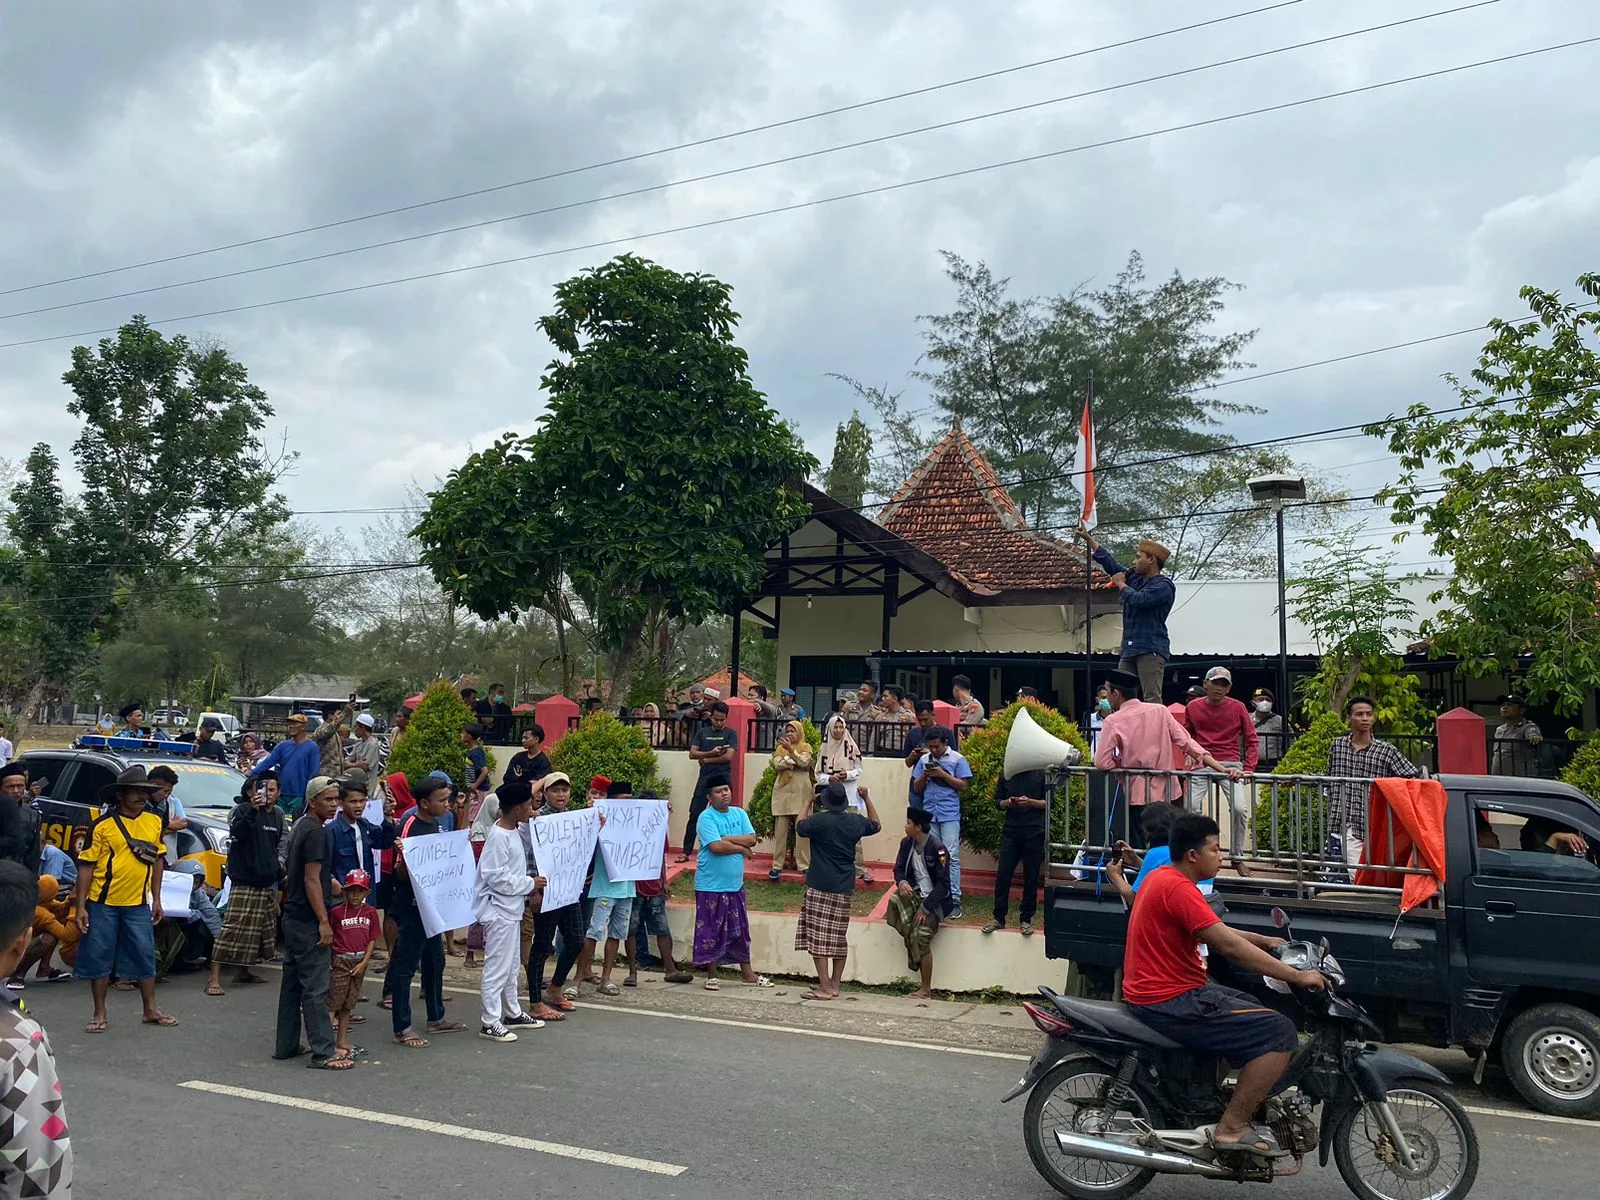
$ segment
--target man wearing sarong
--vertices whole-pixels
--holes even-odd
[[[723,961],[737,962],[744,986],[771,988],[772,982],[751,968],[750,933],[744,893],[744,867],[759,840],[744,809],[731,806],[731,784],[722,780],[709,785],[705,810],[699,816],[695,831],[700,843],[695,876],[696,918],[693,948],[694,962],[705,965],[707,972],[706,991],[719,991],[718,968]]]
[[[287,822],[263,780],[246,778],[239,801],[230,813],[227,871],[231,884],[222,929],[214,942],[210,975],[205,994],[215,997],[225,995],[220,976],[223,965],[234,967],[233,983],[254,984],[266,982],[250,968],[275,956],[280,872],[279,848],[287,833]]]
[[[894,871],[895,886],[886,915],[888,923],[902,936],[906,947],[908,968],[920,973],[921,989],[912,994],[917,998],[930,999],[933,962],[931,943],[940,923],[950,910],[949,853],[932,831],[933,814],[926,809],[912,807],[907,810],[906,832],[897,854]]]
[[[849,810],[850,790],[843,782],[830,782],[818,787],[813,800],[820,801],[821,811],[812,814],[812,802],[808,802],[797,826],[797,835],[811,840],[811,858],[806,874],[806,889],[796,931],[795,949],[809,954],[817,966],[818,984],[804,995],[807,999],[830,1000],[838,998],[848,950],[847,939],[852,900],[856,882],[855,859],[860,841],[879,832],[882,824],[866,790],[858,785],[854,789],[865,805],[865,816]]]

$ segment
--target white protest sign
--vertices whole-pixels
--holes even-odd
[[[163,915],[168,918],[182,920],[193,920],[191,908],[194,877],[186,873],[168,871],[163,873],[160,898]]]
[[[599,843],[608,876],[614,881],[651,881],[659,878],[665,851],[668,828],[668,806],[664,800],[619,798],[598,801],[598,806],[605,817],[605,823],[599,833]]]
[[[384,799],[381,794],[370,798],[363,812],[363,819],[370,824],[381,827],[385,824]],[[375,851],[372,855],[372,880],[375,888],[382,876],[381,855]]]
[[[426,935],[432,937],[446,931],[470,926],[473,921],[473,896],[476,879],[476,870],[467,830],[404,838],[399,842],[417,902]]]
[[[550,911],[574,903],[582,898],[586,878],[600,831],[598,810],[592,808],[538,816],[529,823],[538,872],[548,880],[543,900],[543,911]]]

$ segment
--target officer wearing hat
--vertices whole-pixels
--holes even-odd
[[[1086,527],[1080,526],[1078,534],[1090,548],[1094,559],[1110,577],[1110,585],[1121,593],[1123,626],[1118,670],[1138,674],[1145,699],[1158,705],[1161,701],[1165,665],[1171,655],[1167,621],[1175,600],[1175,586],[1171,578],[1162,572],[1171,552],[1160,543],[1148,538],[1140,541],[1131,570],[1119,564]]]
[[[1508,693],[1497,698],[1501,720],[1494,733],[1494,746],[1491,762],[1491,774],[1522,777],[1538,777],[1541,773],[1537,760],[1537,748],[1543,744],[1542,733],[1536,724],[1527,718],[1525,698],[1515,693]]]

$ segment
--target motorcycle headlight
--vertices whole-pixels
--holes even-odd
[[[1319,970],[1337,987],[1343,987],[1346,982],[1346,976],[1337,959],[1331,954],[1325,954],[1322,959]]]

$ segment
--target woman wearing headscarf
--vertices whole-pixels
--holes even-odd
[[[241,737],[235,765],[240,773],[248,776],[259,763],[267,756],[267,752],[261,747],[259,738],[254,732],[244,732]]]
[[[845,787],[849,810],[865,815],[865,806],[858,793],[857,782],[861,775],[862,752],[841,715],[835,714],[829,721],[825,731],[818,762],[818,780],[823,783],[838,782]],[[864,883],[872,884],[873,878],[866,868],[863,844],[858,842],[854,856],[858,879]]]
[[[777,772],[770,801],[774,822],[772,863],[768,878],[775,881],[779,879],[787,855],[790,837],[798,818],[808,810],[813,794],[815,778],[813,753],[800,721],[791,721],[785,727],[775,747],[771,761]],[[808,840],[795,834],[794,853],[797,868],[803,872],[810,864],[810,849]]]

